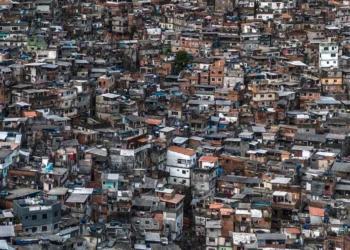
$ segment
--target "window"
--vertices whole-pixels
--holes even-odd
[[[26,221],[28,218],[28,216],[25,216]]]
[[[146,226],[147,225],[151,223],[149,221],[145,221]]]
[[[182,174],[186,174],[186,170],[182,170]]]
[[[263,98],[265,96],[263,94],[259,96]]]
[[[215,78],[212,78],[212,81],[215,81]]]
[[[58,224],[55,224],[54,227],[54,229],[57,229],[58,228]]]
[[[32,220],[37,220],[37,215],[32,215]]]
[[[48,218],[47,214],[43,214],[42,217],[42,219],[46,220]]]
[[[331,54],[331,57],[336,57],[336,54]]]
[[[46,232],[47,230],[47,226],[42,226],[42,232]]]
[[[37,232],[37,227],[33,227],[32,230],[33,233]]]
[[[18,29],[18,27],[12,27],[12,31],[17,31]]]
[[[57,217],[58,215],[58,211],[54,212],[54,217]]]
[[[174,178],[174,182],[176,182],[178,180]]]
[[[324,47],[324,50],[327,51],[330,49],[328,47]]]
[[[215,238],[211,237],[209,237],[209,242],[215,242]]]

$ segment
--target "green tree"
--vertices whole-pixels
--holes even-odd
[[[270,217],[265,217],[264,220],[266,222],[271,222],[272,220],[272,218]]]
[[[13,220],[15,225],[22,223],[21,222],[20,218],[17,216],[15,216]]]
[[[133,39],[134,34],[137,33],[137,28],[134,24],[131,28],[130,34],[128,35],[130,35],[130,39]]]
[[[189,61],[191,59],[186,51],[178,51],[176,54],[175,60],[174,61],[174,65],[176,72],[178,72],[184,69]]]
[[[185,187],[184,185],[183,189],[182,194],[185,195],[183,203],[184,205],[183,212],[184,210],[184,216],[189,218],[192,223],[193,216],[192,212],[192,208],[191,204],[193,197],[193,193],[195,193],[197,191],[196,188],[192,187]]]

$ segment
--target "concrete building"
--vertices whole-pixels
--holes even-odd
[[[197,160],[196,151],[189,149],[183,148],[176,146],[172,146],[168,148],[167,155],[166,171],[170,173],[169,183],[173,184],[189,186],[191,185],[191,175],[193,167],[196,165]]]
[[[160,200],[160,206],[164,206],[163,215],[163,234],[173,240],[182,234],[183,228],[183,203],[184,195],[176,194],[174,189],[165,188],[163,184],[158,184],[158,185],[155,191],[157,196]]]
[[[62,206],[61,203],[53,200],[44,200],[33,198],[29,198],[22,200],[17,200],[13,201],[13,211],[14,215],[19,217],[21,221],[23,228],[23,232],[34,234],[56,234],[59,230],[59,223],[61,219],[61,210]]]
[[[105,120],[113,121],[119,113],[119,105],[120,95],[109,93],[105,93],[107,94],[103,94],[96,97],[96,113],[99,118]]]
[[[211,195],[215,193],[216,182],[217,178],[218,158],[213,156],[202,156],[198,161],[199,166],[194,168],[192,174],[191,186],[195,188],[197,194],[201,194],[203,196],[207,195]]]
[[[338,66],[338,43],[324,42],[319,44],[319,68],[339,67]]]

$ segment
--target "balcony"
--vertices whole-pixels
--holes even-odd
[[[297,201],[287,202],[271,202],[271,207],[274,209],[281,209],[292,210],[296,208],[299,204],[300,201],[298,199]]]
[[[328,196],[333,195],[333,194],[334,193],[329,190],[323,190],[322,193],[324,196]]]
[[[128,156],[132,155],[134,156],[136,154],[146,149],[147,149],[151,148],[151,144],[147,144],[145,145],[144,145],[135,149],[121,149],[120,151],[120,155],[130,155]]]
[[[285,249],[285,244],[268,244],[264,245],[264,248],[277,249]]]
[[[33,40],[28,40],[27,42],[27,46],[42,47],[42,48],[47,46],[46,42],[41,42]]]
[[[215,239],[215,241],[211,241],[209,240],[205,243],[207,243],[207,246],[217,246],[217,243]]]
[[[110,105],[109,107],[105,106],[107,107],[102,107],[96,106],[96,112],[103,113],[113,114],[117,114],[119,113],[119,109],[117,107],[113,107],[113,110]]]
[[[183,204],[180,205],[174,208],[166,207],[164,210],[164,212],[172,213],[176,213],[178,211],[183,208]]]

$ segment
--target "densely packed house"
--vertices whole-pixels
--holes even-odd
[[[350,1],[221,0],[191,1],[136,0],[76,1],[39,0],[20,1],[2,0],[0,4],[0,250],[24,249],[67,250],[113,249],[118,250],[176,250],[185,249],[218,250],[300,250],[350,250],[350,71]]]

